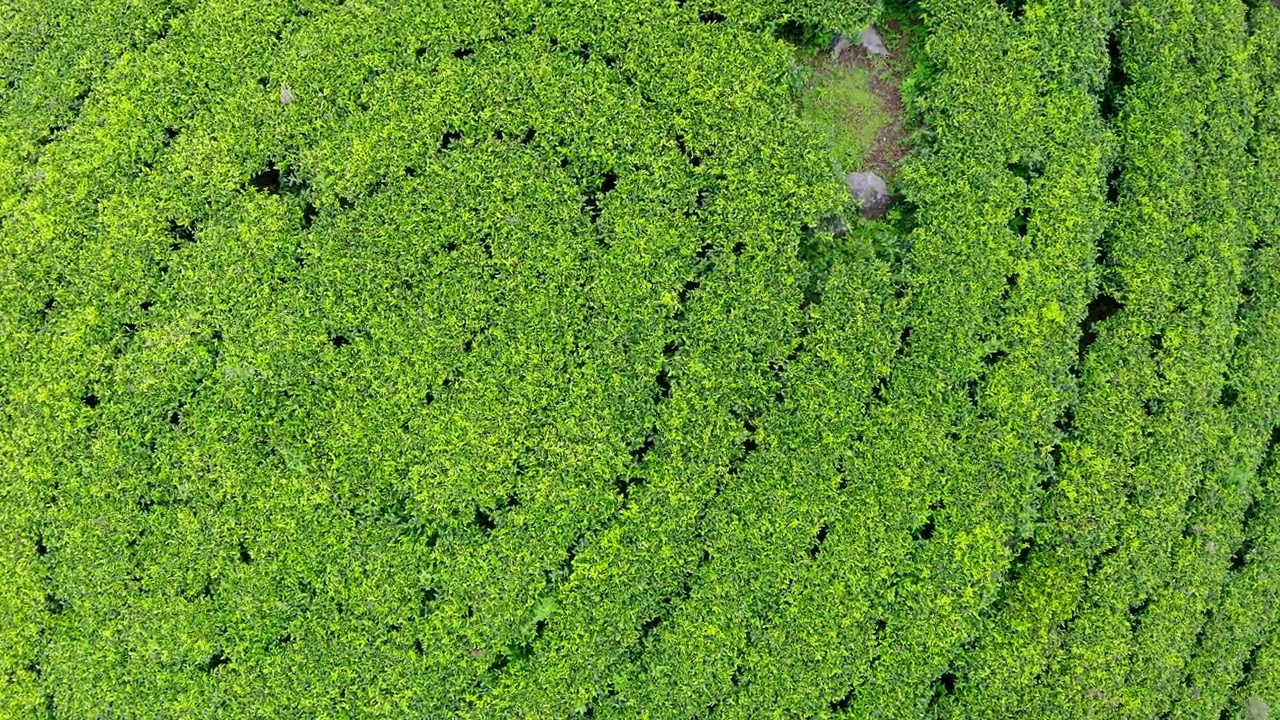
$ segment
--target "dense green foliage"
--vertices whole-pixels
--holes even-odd
[[[1280,9],[1236,0],[931,0],[917,3],[805,0],[406,3],[375,0],[5,0],[0,14],[0,516],[0,717],[919,718],[1255,718],[1280,701]],[[797,115],[795,38],[822,40],[890,15],[914,28],[914,72],[903,89],[917,130],[890,220],[830,234],[832,215],[853,215],[823,132]]]

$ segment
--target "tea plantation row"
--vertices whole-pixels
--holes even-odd
[[[637,718],[1261,718],[1280,703],[1280,11],[1267,2],[1158,0],[678,1],[481,0],[464,4],[367,0],[50,0],[4,3],[0,29],[0,717]],[[794,36],[825,38],[891,18],[911,30],[914,70],[903,89],[914,134],[892,219],[831,234],[832,217],[856,215],[820,135],[796,117]]]

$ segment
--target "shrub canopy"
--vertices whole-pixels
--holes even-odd
[[[0,17],[0,533],[0,717],[919,718],[1258,717],[1280,701],[1280,119],[1280,12],[1269,3],[1079,0],[771,1],[482,0],[461,4],[366,0],[10,0]],[[892,218],[832,235],[832,217],[855,215],[821,128],[797,116],[795,39],[824,40],[891,16],[913,29],[915,70],[903,88],[916,131]]]

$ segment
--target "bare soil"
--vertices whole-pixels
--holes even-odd
[[[849,38],[853,44],[836,62],[850,69],[860,68],[866,71],[869,89],[879,100],[882,107],[892,120],[877,131],[874,142],[864,161],[865,169],[872,169],[888,182],[894,175],[897,165],[908,152],[907,141],[909,134],[904,117],[900,89],[902,82],[911,69],[912,65],[907,53],[909,38],[896,20],[888,20],[881,29],[882,38],[890,52],[888,57],[871,55],[853,38]],[[833,61],[828,53],[827,62]]]

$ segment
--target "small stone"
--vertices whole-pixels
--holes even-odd
[[[280,97],[280,102],[282,106],[287,106],[293,103],[295,98],[291,90],[286,86],[281,88]]]
[[[38,169],[34,176],[35,181],[39,182],[45,178],[46,172],[44,169]]]
[[[878,33],[872,25],[861,32],[861,44],[869,54],[886,56],[890,54]]]
[[[831,51],[834,58],[838,60],[852,47],[851,43],[842,34],[837,34],[834,38]]]
[[[874,220],[883,218],[891,206],[892,202],[885,181],[873,172],[853,172],[846,174],[845,179],[852,197],[859,205],[860,214],[866,219]]]

